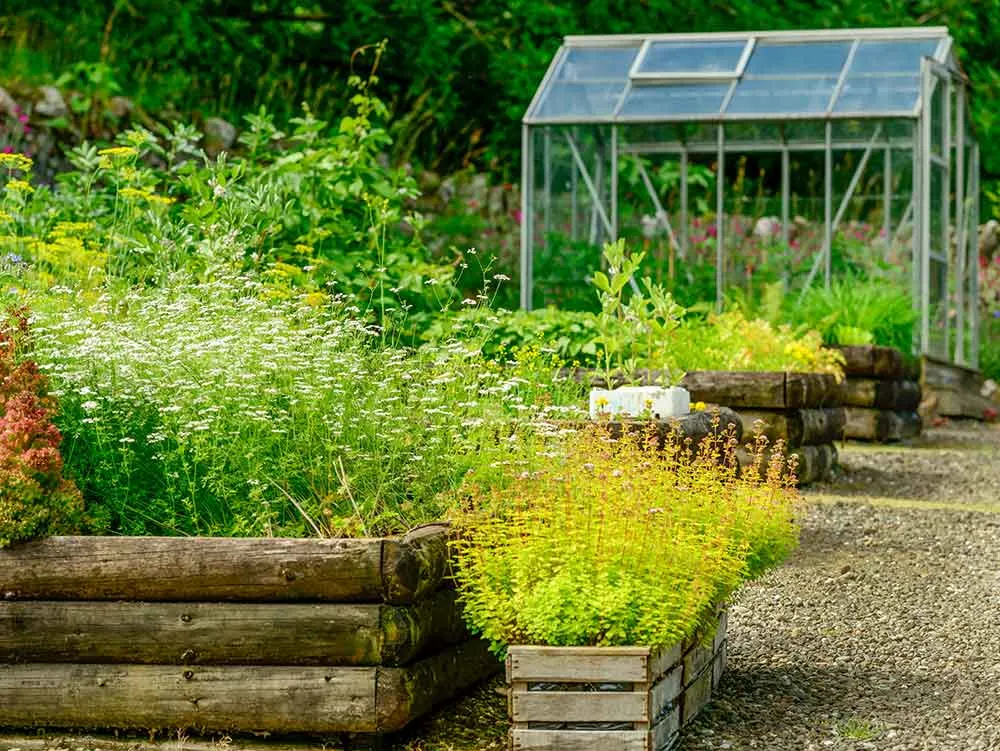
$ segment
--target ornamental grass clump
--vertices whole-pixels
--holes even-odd
[[[610,439],[606,427],[593,426],[573,436],[547,457],[546,464],[508,478],[509,482],[488,488],[473,483],[466,487],[462,510],[456,514],[456,578],[469,627],[487,639],[498,654],[510,643],[568,646],[670,645],[711,626],[716,608],[741,584],[780,562],[796,545],[794,466],[787,463],[779,445],[769,449],[762,437],[751,448],[756,458],[755,470],[740,475],[735,455],[738,443],[732,433],[709,438],[694,450],[672,437],[660,451],[655,434]]]

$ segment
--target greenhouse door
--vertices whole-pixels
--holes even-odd
[[[961,192],[955,190],[955,178],[964,171],[960,165],[956,176],[953,163],[954,147],[953,120],[957,108],[953,107],[954,85],[951,73],[944,66],[924,58],[922,73],[922,110],[920,124],[920,241],[917,246],[918,285],[915,294],[920,313],[920,348],[922,353],[950,361],[955,339],[954,301],[957,285],[952,284],[956,270],[952,266],[955,255],[963,255],[962,261],[958,265],[964,277],[967,255],[963,251],[955,254],[955,228],[963,226]]]

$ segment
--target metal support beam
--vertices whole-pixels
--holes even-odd
[[[970,239],[969,249],[970,259],[971,291],[969,305],[969,310],[971,329],[971,342],[970,365],[974,368],[979,368],[980,331],[979,306],[978,302],[980,298],[979,283],[978,242],[978,229],[980,218],[980,155],[978,143],[973,143],[970,165],[972,189],[969,196],[971,212],[971,220],[970,225],[974,230]]]
[[[685,260],[688,248],[688,183],[689,173],[688,154],[685,149],[680,155],[680,242],[679,257]]]
[[[944,328],[943,357],[949,358],[951,338],[951,325],[949,291],[951,276],[951,208],[950,204],[951,190],[951,89],[952,85],[950,77],[941,80],[943,109],[941,154],[944,160],[940,199],[942,212],[941,243],[941,252],[944,257],[944,282],[938,303],[942,306],[941,312],[942,324]]]
[[[532,233],[532,197],[533,171],[533,135],[529,126],[525,125],[522,129],[521,199],[520,256],[520,300],[521,308],[525,310],[532,310],[532,266],[533,262]]]
[[[825,142],[824,193],[824,286],[829,289],[831,279],[832,251],[833,226],[832,213],[833,188],[832,183],[833,176],[832,149],[832,123],[828,120],[825,126]]]
[[[717,149],[716,222],[716,311],[722,312],[724,297],[724,271],[725,255],[724,251],[725,231],[724,225],[725,217],[724,205],[725,187],[725,139],[724,126],[720,124],[717,128]]]
[[[883,226],[882,233],[885,244],[884,260],[887,260],[892,246],[890,242],[892,237],[892,215],[893,197],[892,148],[888,145],[884,150],[883,179]]]
[[[921,115],[920,137],[921,135],[920,227],[921,232],[919,261],[920,267],[920,345],[922,354],[930,354],[930,215],[932,209],[931,196],[931,123],[933,103],[931,99],[932,78],[927,59],[923,58],[921,69],[921,78],[922,98],[924,105]]]
[[[594,210],[610,237],[614,235],[612,225],[605,211],[600,197],[596,187],[588,172],[573,134],[566,133],[566,138],[576,165],[587,189],[590,194]],[[603,162],[598,161],[598,167]],[[601,179],[599,174],[597,180]]]
[[[613,242],[618,239],[618,229],[619,225],[618,206],[619,155],[618,150],[618,125],[611,125],[611,132],[610,157],[610,222],[611,226],[610,235],[610,241]]]
[[[781,203],[782,241],[787,250],[790,243],[790,200],[791,196],[790,175],[790,152],[786,144],[781,151]]]
[[[640,177],[651,200],[655,208],[657,218],[662,225],[667,231],[669,240],[673,248],[678,249],[678,243],[667,213],[665,210],[645,167],[639,158],[637,162]],[[683,252],[679,250],[679,254],[683,259]]]
[[[967,211],[965,201],[965,88],[963,83],[957,81],[955,90],[956,98],[956,108],[955,187],[956,262],[957,266],[956,305],[956,337],[954,358],[956,363],[963,365],[967,364],[966,353],[966,332],[965,297],[967,282],[967,260],[968,252],[965,244]],[[949,141],[949,152],[952,147]]]
[[[545,127],[543,135],[543,224],[542,245],[545,246],[552,229],[551,220],[552,198],[552,136],[550,127]]]
[[[570,185],[571,201],[570,234],[571,240],[575,242],[579,239],[579,219],[578,214],[579,210],[578,199],[578,171],[575,162],[571,165]],[[572,133],[576,134],[576,128],[574,128]]]

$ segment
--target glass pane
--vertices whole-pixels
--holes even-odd
[[[735,72],[746,44],[745,40],[730,41],[664,42],[652,42],[638,72],[645,74],[666,73],[696,73]]]
[[[690,114],[716,114],[720,111],[723,100],[731,84],[685,84],[650,86],[634,86],[626,98],[621,112],[622,116],[664,116]]]
[[[920,76],[892,76],[848,75],[834,108],[834,112],[912,112],[916,105],[920,90]]]
[[[811,43],[760,44],[756,46],[745,71],[747,75],[839,75],[847,58],[851,46],[851,42],[809,42]]]
[[[633,61],[638,51],[637,45],[630,47],[606,47],[584,48],[574,47],[569,49],[556,77],[557,81],[591,81],[626,80]]]
[[[825,112],[837,81],[835,77],[788,79],[745,79],[739,83],[726,111],[727,114],[740,114],[819,113]]]
[[[535,117],[540,118],[552,118],[582,116],[608,116],[613,114],[625,86],[625,82],[615,83],[583,83],[568,81],[552,83],[538,107]]]
[[[933,56],[939,44],[939,39],[926,39],[924,40],[890,41],[863,41],[859,45],[850,69],[850,74],[879,72],[886,73],[919,73],[922,57]]]

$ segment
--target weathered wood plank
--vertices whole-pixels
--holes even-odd
[[[656,723],[650,733],[650,750],[655,751],[669,751],[677,744],[680,727],[681,708],[679,703]]]
[[[743,424],[736,412],[725,407],[717,407],[666,420],[651,421],[645,420],[610,421],[604,424],[607,428],[611,437],[616,439],[621,437],[623,429],[635,434],[642,434],[654,427],[659,441],[659,448],[662,448],[668,436],[673,436],[683,443],[689,441],[694,449],[706,438],[713,435],[718,436],[732,430],[737,441],[743,440]]]
[[[985,420],[990,412],[998,409],[997,403],[977,393],[962,391],[944,387],[925,387],[929,402],[934,405],[934,412],[944,417],[967,418],[979,420]]]
[[[980,371],[950,363],[925,355],[922,359],[922,369],[921,382],[925,387],[953,389],[962,392],[978,393],[983,384],[984,380]]]
[[[425,658],[405,667],[379,668],[376,693],[376,708],[379,731],[393,733],[443,703],[454,698],[467,688],[500,671],[503,665],[489,650],[487,641],[472,639]]]
[[[1,724],[10,727],[137,728],[187,728],[213,731],[333,733],[337,732],[378,732],[376,701],[376,668],[363,667],[228,667],[68,664],[0,665]]]
[[[683,687],[683,665],[678,664],[650,688],[650,716],[652,721],[656,722],[678,704]]]
[[[825,479],[836,465],[838,455],[835,445],[831,444],[821,445],[804,445],[784,453],[788,457],[795,456],[797,461],[796,476],[798,485],[801,486]],[[744,448],[737,450],[737,457],[743,471],[751,471],[753,463],[752,457]],[[770,451],[766,451],[761,473],[764,473],[771,455]]]
[[[374,602],[383,600],[381,565],[382,539],[277,539],[126,537],[68,537],[48,538],[0,549],[0,592],[8,599],[140,600],[145,601],[301,601]]]
[[[812,445],[829,443],[840,438],[846,418],[842,407],[816,408],[793,410],[741,410],[739,414],[743,422],[744,435],[755,435],[758,428],[769,441],[783,440],[788,448],[796,448],[802,445]]]
[[[888,380],[869,378],[847,378],[843,384],[841,396],[843,404],[847,406],[883,409],[898,411],[915,410],[919,405],[921,398],[921,390],[919,382],[908,380]]]
[[[785,389],[785,408],[812,408],[836,406],[840,405],[840,386],[835,376],[821,373],[787,373]]]
[[[907,412],[917,410],[922,400],[922,389],[918,380],[904,380],[898,381],[898,390],[895,400],[890,409],[899,412]]]
[[[648,743],[648,732],[639,730],[625,731],[575,731],[522,729],[516,728],[511,731],[511,748],[515,751],[653,751]]]
[[[922,421],[918,414],[912,411],[902,412],[854,407],[847,408],[848,419],[844,431],[845,437],[849,439],[879,442],[894,442],[917,436],[922,429]]]
[[[512,691],[512,721],[516,723],[557,721],[562,722],[649,722],[648,695],[647,690],[614,692],[608,691],[529,691]]]
[[[447,577],[450,556],[448,546],[449,525],[441,522],[416,527],[401,538],[385,538],[382,551],[382,572],[384,599],[388,603],[403,604],[415,602],[438,590]]]
[[[843,354],[846,362],[844,372],[849,376],[864,376],[891,379],[903,378],[906,373],[906,367],[905,360],[901,352],[893,348],[874,345],[860,345],[858,346],[840,346],[835,348]]]
[[[398,665],[407,663],[426,651],[469,638],[453,591],[443,590],[428,600],[407,607],[376,604],[143,603],[127,602],[0,601],[0,662],[88,662],[122,664],[277,665]]]
[[[508,659],[510,680],[531,682],[634,683],[649,681],[650,651],[648,647],[552,647],[511,645],[508,650]]]
[[[733,408],[786,408],[785,387],[785,372],[754,372],[694,371],[686,374],[680,385],[689,390],[692,402],[700,401],[727,406]]]

